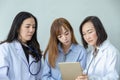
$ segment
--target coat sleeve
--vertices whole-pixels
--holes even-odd
[[[1,44],[0,47],[0,80],[10,80],[8,77],[8,73],[7,75],[9,68],[9,61],[8,58],[9,60],[8,56],[8,52],[9,54],[8,49],[6,46],[6,45]]]

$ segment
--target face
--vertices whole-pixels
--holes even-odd
[[[71,44],[71,34],[70,30],[66,30],[63,26],[62,29],[62,33],[61,34],[57,36],[58,40],[62,43],[63,46],[70,46]]]
[[[84,40],[90,45],[91,45],[95,47],[96,47],[97,37],[98,39],[96,32],[96,31],[93,24],[91,23],[93,22],[86,22],[82,27],[82,32]]]
[[[24,43],[25,43],[30,40],[31,40],[32,37],[35,31],[35,22],[34,18],[29,18],[25,19],[20,27],[18,38]]]

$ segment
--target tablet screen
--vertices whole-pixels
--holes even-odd
[[[62,76],[62,80],[75,80],[77,77],[78,76],[82,74],[82,68],[80,64],[80,62],[60,62],[59,65],[60,71]]]

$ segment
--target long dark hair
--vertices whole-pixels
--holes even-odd
[[[35,47],[40,55],[41,55],[40,45],[39,44],[37,40],[37,29],[38,25],[37,20],[35,16],[28,12],[26,12],[22,11],[24,12],[19,12],[15,17],[14,19],[10,30],[6,40],[4,40],[1,44],[5,42],[11,43],[12,41],[17,40],[18,40],[19,31],[22,24],[25,19],[33,17],[31,18],[34,18],[35,22],[35,31],[33,35],[31,40],[26,43],[30,44]]]
[[[98,17],[96,16],[89,16],[85,18],[81,24],[79,28],[79,32],[80,32],[82,38],[82,42],[85,48],[88,48],[88,43],[84,40],[82,32],[83,25],[88,22],[92,22],[92,24],[93,24],[96,31],[96,33],[98,37],[96,44],[98,46],[102,43],[107,39],[107,34],[102,23]]]

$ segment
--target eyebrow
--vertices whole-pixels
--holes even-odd
[[[27,25],[31,25],[29,24],[24,24]]]
[[[94,29],[88,29],[87,32],[92,30]]]
[[[35,26],[35,24],[25,24],[23,25],[28,25],[29,26],[30,25]]]

